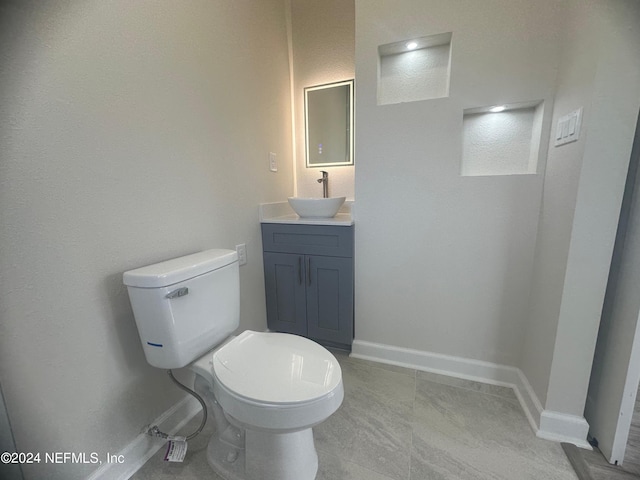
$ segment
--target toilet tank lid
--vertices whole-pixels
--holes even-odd
[[[237,261],[237,254],[235,250],[221,249],[213,249],[173,259],[125,272],[123,276],[123,283],[128,286],[146,288],[157,288],[172,285],[226,266]]]

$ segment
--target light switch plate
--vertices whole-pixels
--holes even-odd
[[[583,108],[581,106],[580,108],[558,119],[558,123],[556,127],[556,132],[555,147],[560,146],[572,142],[577,141],[579,138]]]

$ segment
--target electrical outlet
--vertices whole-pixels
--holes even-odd
[[[276,154],[272,152],[269,152],[269,168],[271,172],[277,172],[277,167]]]
[[[246,244],[238,244],[240,245],[236,245],[236,250],[237,252],[239,265],[245,265],[247,262],[247,257]]]

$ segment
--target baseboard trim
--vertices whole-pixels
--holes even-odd
[[[571,443],[581,448],[592,450],[591,446],[586,440],[589,429],[588,423],[584,417],[567,414],[548,410],[544,410],[541,415],[540,420],[540,427],[536,434],[539,438],[560,442]]]
[[[493,363],[418,350],[358,340],[353,342],[351,355],[355,358],[365,359],[437,373],[465,379],[474,380],[497,385],[511,386],[517,381],[518,369]]]
[[[533,431],[537,434],[541,415],[544,410],[540,401],[524,373],[520,369],[516,369],[518,373],[518,377],[517,381],[513,386],[514,391],[521,405]]]
[[[166,444],[166,440],[152,437],[142,433],[117,453],[125,461],[122,463],[104,463],[86,479],[88,480],[127,480],[134,474],[162,447]],[[170,435],[174,434],[178,431],[201,410],[201,404],[191,395],[185,397],[157,418],[152,424],[158,426],[160,430]]]
[[[583,448],[592,449],[586,440],[588,425],[584,418],[545,410],[523,372],[519,368],[488,362],[371,342],[355,340],[352,346],[351,356],[357,358],[430,372],[484,383],[512,387],[517,398],[533,431],[538,437],[559,442],[568,442]]]

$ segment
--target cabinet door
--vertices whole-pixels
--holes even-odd
[[[292,333],[307,336],[307,330],[304,260],[304,255],[264,252],[265,290],[266,294],[267,320],[269,329],[273,331]]]
[[[308,335],[313,338],[342,344],[351,345],[353,336],[353,259],[349,258],[316,256],[306,256],[307,279],[307,311]]]

